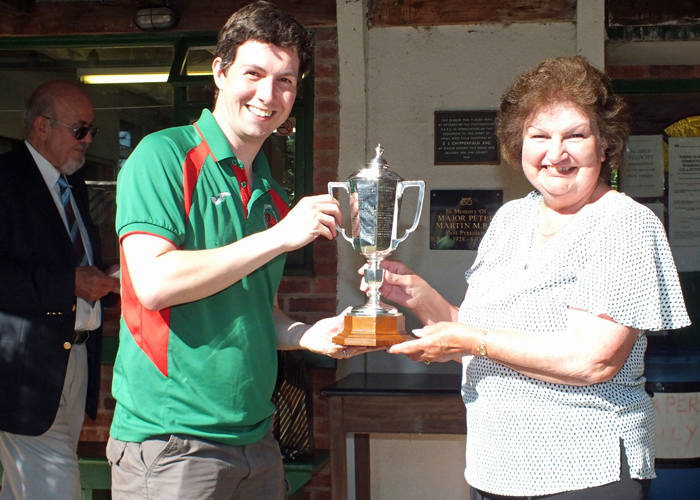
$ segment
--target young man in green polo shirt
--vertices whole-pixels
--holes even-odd
[[[260,149],[265,139],[287,119],[295,99],[297,86],[310,61],[313,52],[307,31],[295,20],[267,2],[256,2],[235,13],[220,32],[213,70],[218,93],[213,114],[206,110],[194,125],[161,131],[145,138],[132,154],[118,177],[117,225],[122,251],[122,315],[119,351],[114,370],[113,395],[117,401],[107,454],[112,466],[112,495],[114,499],[282,499],[286,491],[280,451],[269,430],[275,408],[270,400],[276,380],[276,349],[307,349],[335,357],[350,356],[362,350],[335,345],[330,339],[343,329],[342,317],[325,319],[312,326],[293,322],[278,309],[275,296],[281,279],[286,252],[300,248],[320,236],[335,238],[335,222],[342,222],[337,201],[326,195],[303,198],[290,212],[283,189],[272,179],[266,159]]]

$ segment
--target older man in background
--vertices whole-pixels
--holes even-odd
[[[75,172],[83,166],[87,149],[98,130],[93,125],[94,107],[87,93],[73,82],[51,81],[40,86],[28,100],[24,112],[26,139],[23,146],[0,156],[0,392],[0,458],[4,470],[0,500],[23,499],[75,500],[80,497],[80,481],[76,450],[85,412],[94,419],[96,415],[99,389],[101,308],[100,299],[110,292],[119,292],[119,280],[100,270],[100,245],[97,230],[90,220],[87,190],[84,183]]]

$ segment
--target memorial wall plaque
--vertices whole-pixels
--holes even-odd
[[[497,210],[503,205],[503,190],[431,190],[430,203],[430,250],[476,250]]]
[[[475,164],[500,164],[500,157],[495,132],[496,111],[436,111],[434,115],[434,165]]]

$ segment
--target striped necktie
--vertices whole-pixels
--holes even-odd
[[[81,233],[71,201],[71,189],[64,175],[58,177],[58,183],[60,191],[60,195],[67,223],[70,236],[81,266],[88,265],[88,260],[84,244]]]

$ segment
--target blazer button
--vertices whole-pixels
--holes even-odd
[[[72,346],[73,345],[69,342],[65,342],[63,345],[64,349],[66,350],[70,350]]]
[[[72,307],[72,311],[75,311],[76,310],[76,306],[75,303]]]

